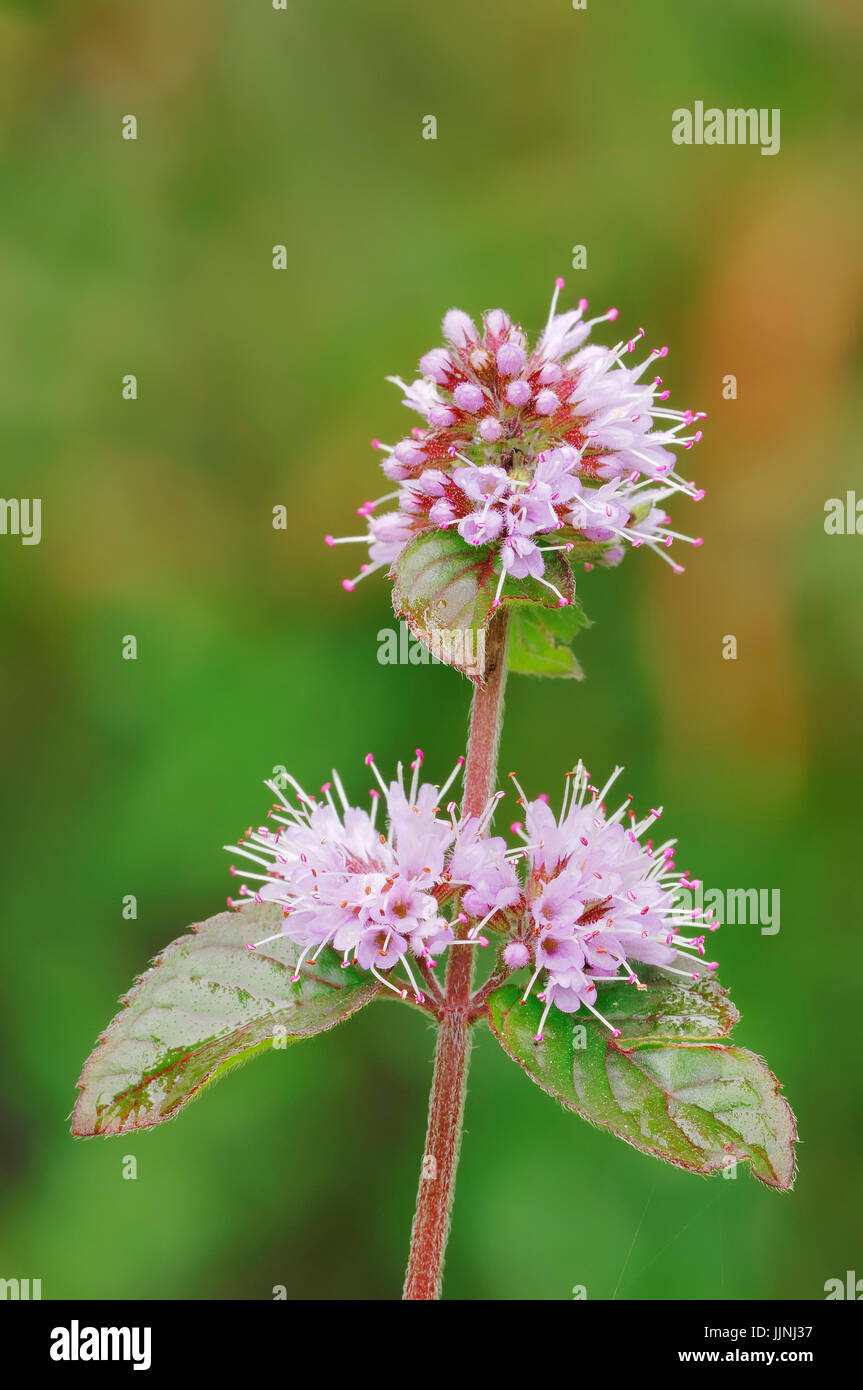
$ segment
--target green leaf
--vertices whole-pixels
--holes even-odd
[[[754,1177],[771,1186],[786,1190],[794,1184],[794,1145],[797,1137],[793,1114],[780,1092],[780,1084],[758,1056],[722,1042],[738,1019],[737,1012],[715,979],[703,979],[689,988],[656,980],[642,993],[626,983],[600,984],[597,1007],[622,1033],[617,1039],[593,1017],[565,1015],[552,1007],[544,1026],[544,1041],[535,1042],[542,1006],[534,997],[520,1005],[521,989],[509,982],[489,998],[489,1022],[501,1045],[538,1086],[589,1121],[608,1130],[640,1150],[700,1174],[708,1174],[747,1158]]]
[[[406,620],[412,632],[429,647],[433,655],[446,664],[456,667],[479,684],[483,681],[485,669],[485,630],[495,611],[492,607],[500,572],[498,547],[468,545],[455,529],[427,532],[415,538],[401,553],[393,568],[394,585],[393,600],[396,615]],[[501,595],[502,607],[560,612],[556,594],[535,579],[507,579]],[[574,597],[574,580],[571,567],[559,552],[545,552],[545,578],[572,604]]]
[[[306,962],[296,983],[291,982],[299,949],[284,936],[253,953],[245,945],[279,931],[284,916],[275,905],[248,906],[240,912],[226,912],[205,921],[167,947],[121,1001],[124,1007],[108,1026],[82,1070],[71,1132],[78,1136],[106,1135],[147,1128],[174,1117],[199,1091],[237,1063],[273,1046],[273,1039],[294,1041],[329,1029],[371,1000],[381,987],[373,978],[351,967],[343,969],[333,952],[325,951],[314,965]]]
[[[591,625],[576,599],[566,608],[552,609],[523,606],[513,610],[508,648],[508,664],[511,671],[525,674],[583,679],[584,672],[568,644],[582,628]]]

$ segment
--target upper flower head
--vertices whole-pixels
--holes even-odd
[[[279,828],[249,829],[238,850],[257,872],[231,868],[243,881],[239,898],[281,904],[285,917],[282,931],[302,949],[295,971],[309,955],[313,960],[326,945],[393,987],[380,973],[400,962],[419,1001],[423,997],[411,971],[408,954],[432,964],[431,955],[456,944],[487,944],[476,926],[464,942],[457,941],[453,922],[442,914],[442,907],[464,890],[455,926],[468,921],[464,914],[488,919],[521,896],[504,840],[484,834],[498,797],[493,798],[482,817],[457,818],[456,803],[448,803],[446,818],[440,814],[440,803],[462,768],[462,758],[443,787],[419,782],[423,756],[417,749],[409,788],[405,788],[400,764],[397,779],[385,784],[370,754],[366,760],[380,786],[371,790],[371,812],[350,805],[337,772],[322,788],[323,800],[308,795],[292,777],[285,778],[296,795],[291,801],[274,781],[267,784],[279,798],[270,815]],[[384,830],[376,825],[379,801],[385,802]]]
[[[422,416],[425,423],[392,447],[372,442],[386,454],[382,468],[398,489],[358,509],[369,528],[365,535],[343,538],[369,544],[371,562],[343,585],[350,590],[366,573],[394,563],[412,538],[433,530],[455,528],[468,545],[493,547],[499,560],[497,603],[508,576],[544,581],[546,550],[564,550],[590,563],[619,563],[626,545],[650,547],[681,571],[665,552],[675,538],[701,544],[670,529],[664,502],[676,491],[697,499],[704,494],[677,474],[674,448],[689,448],[702,437],[697,424],[704,414],[668,409],[660,376],[645,374],[669,349],[654,349],[638,365],[627,365],[644,331],[608,347],[586,342],[595,325],[617,320],[617,309],[586,320],[587,300],[563,314],[556,311],[563,280],[557,280],[546,327],[532,349],[524,332],[502,309],[484,314],[481,328],[463,311],[451,309],[442,322],[446,346],[432,349],[420,359],[421,378],[408,385],[398,377],[389,377],[403,392],[404,404]],[[394,510],[375,516],[378,506],[395,501]]]

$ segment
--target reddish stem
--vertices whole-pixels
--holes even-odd
[[[496,787],[497,759],[503,715],[504,692],[506,681],[506,659],[508,628],[508,613],[502,608],[490,623],[486,644],[486,685],[475,689],[472,707],[465,774],[463,808],[466,816],[480,816]]]
[[[433,1300],[440,1297],[444,1256],[449,1229],[460,1145],[471,1041],[471,996],[474,948],[459,945],[449,950],[444,994],[440,1015],[426,1139],[404,1291],[406,1300]],[[507,614],[501,609],[490,623],[486,644],[486,684],[474,690],[465,774],[463,809],[466,816],[480,816],[494,791],[506,675]]]

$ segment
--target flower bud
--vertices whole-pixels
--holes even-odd
[[[505,397],[509,404],[518,407],[525,405],[530,398],[530,388],[526,382],[521,380],[517,380],[508,385],[505,392]]]
[[[419,466],[425,462],[426,456],[424,449],[414,441],[406,439],[399,442],[393,449],[393,455],[400,463],[408,467]]]
[[[446,385],[453,369],[453,364],[448,352],[442,348],[434,348],[425,354],[419,361],[419,369],[423,375],[430,378],[440,385]]]
[[[457,348],[464,348],[469,342],[478,340],[477,330],[469,315],[458,309],[451,309],[445,316],[443,322],[443,336]]]
[[[465,382],[458,385],[454,392],[454,399],[459,408],[471,414],[476,413],[482,406],[485,398],[482,389],[473,383]]]
[[[497,337],[502,337],[511,327],[511,318],[502,310],[496,309],[489,312],[485,317],[485,325],[487,333]]]
[[[503,957],[505,964],[511,969],[518,969],[528,965],[530,958],[530,952],[526,945],[519,941],[512,941],[504,948]]]
[[[500,439],[503,432],[503,426],[499,420],[494,417],[486,417],[480,423],[478,431],[482,439],[489,443],[493,443]]]
[[[559,408],[561,403],[557,395],[552,390],[544,389],[537,394],[535,405],[536,413],[542,416],[549,416],[554,414]]]
[[[428,410],[428,421],[431,426],[436,429],[443,429],[448,427],[454,423],[457,417],[453,411],[448,407],[444,405],[435,405]]]
[[[517,344],[510,341],[501,345],[497,352],[496,359],[498,370],[504,377],[516,377],[523,371],[526,361],[524,350]]]

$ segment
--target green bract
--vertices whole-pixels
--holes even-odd
[[[423,534],[406,546],[393,567],[393,601],[396,615],[406,620],[412,632],[429,646],[434,656],[481,683],[485,674],[485,636],[490,620],[499,609],[492,607],[499,576],[499,554],[496,547],[468,545],[454,529]],[[510,669],[527,674],[580,676],[579,664],[565,646],[588,621],[575,597],[575,581],[570,563],[562,552],[545,552],[545,577],[568,601],[562,608],[555,592],[534,578],[510,579],[502,595],[500,607],[510,612],[513,620],[509,661]]]

